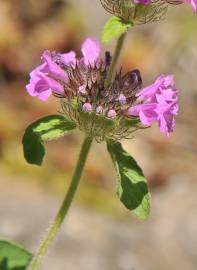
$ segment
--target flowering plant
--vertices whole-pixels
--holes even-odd
[[[35,256],[15,245],[7,242],[0,241],[0,249],[15,252],[19,258],[23,258],[23,264],[19,265],[21,270],[28,267],[32,270],[38,269],[46,252],[56,236],[70,206],[78,186],[81,175],[93,140],[99,143],[105,141],[117,174],[117,194],[122,203],[139,217],[144,219],[148,217],[150,212],[150,196],[146,180],[142,170],[132,156],[123,149],[120,140],[132,138],[136,131],[150,127],[153,123],[157,123],[161,132],[169,137],[175,126],[175,117],[178,112],[178,91],[175,86],[173,75],[161,75],[150,85],[143,87],[142,77],[139,70],[132,70],[123,75],[121,70],[114,75],[117,61],[121,51],[127,31],[136,24],[158,20],[163,17],[169,4],[180,4],[182,1],[150,0],[100,0],[105,9],[114,15],[105,25],[102,36],[102,41],[107,42],[114,38],[119,36],[114,54],[106,51],[104,59],[101,55],[101,45],[99,41],[93,38],[86,38],[81,47],[81,58],[73,51],[62,53],[45,50],[41,57],[42,63],[30,73],[30,80],[26,87],[28,94],[33,97],[37,97],[40,101],[45,101],[52,95],[60,101],[61,110],[59,114],[47,116],[36,121],[27,127],[23,139],[24,158],[31,164],[41,165],[45,154],[44,141],[58,139],[77,127],[84,133],[85,137],[69,189],[61,206],[52,224],[46,237],[42,242]],[[197,0],[188,0],[195,12],[197,11]]]

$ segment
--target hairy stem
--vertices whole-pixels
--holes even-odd
[[[110,84],[112,80],[114,72],[114,70],[116,66],[118,59],[120,55],[121,49],[122,49],[126,34],[127,33],[125,33],[121,35],[118,40],[116,46],[114,54],[112,60],[107,76],[105,83],[105,87],[108,87]]]
[[[37,270],[41,264],[42,260],[48,249],[51,244],[55,238],[62,224],[69,209],[75,194],[82,174],[84,167],[90,148],[92,142],[92,138],[87,137],[84,141],[81,149],[76,167],[74,172],[73,177],[66,195],[64,200],[53,222],[52,223],[46,236],[42,242],[36,254],[33,258],[29,269],[33,270]]]

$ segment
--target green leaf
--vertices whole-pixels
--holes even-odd
[[[107,146],[113,162],[118,177],[117,192],[118,196],[122,202],[128,209],[133,210],[135,214],[139,217],[144,219],[148,217],[150,212],[150,194],[149,194],[146,180],[141,169],[133,158],[124,150],[119,142],[108,141]]]
[[[52,139],[57,139],[63,136],[69,131],[75,128],[76,124],[65,118],[64,116],[60,115],[51,115],[40,119],[36,121],[26,128],[26,130],[22,140],[23,146],[24,156],[27,162],[31,164],[41,165],[45,154],[45,149],[43,143],[43,141],[54,140]]]
[[[110,18],[105,25],[102,34],[102,41],[103,43],[107,43],[112,40],[118,37],[129,29],[132,25],[132,23],[130,22],[125,22],[119,17],[114,16]]]
[[[29,264],[32,258],[32,254],[26,250],[22,247],[17,245],[14,243],[9,242],[2,240],[0,240],[0,270],[25,270]]]

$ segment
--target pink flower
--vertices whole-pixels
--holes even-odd
[[[30,73],[30,82],[26,87],[27,92],[32,96],[37,96],[40,100],[44,101],[51,95],[52,91],[52,90],[57,93],[61,93],[63,92],[63,88],[61,84],[51,77],[47,76],[49,75],[49,71],[47,68],[45,63],[40,66],[39,66]]]
[[[166,133],[167,137],[173,131],[175,124],[174,116],[178,114],[178,101],[177,92],[174,86],[174,79],[172,75],[164,76],[166,75],[161,75],[153,84],[143,89],[143,90],[136,94],[138,104],[133,106],[128,109],[127,114],[130,116],[139,116],[140,120],[144,125],[149,126],[156,121],[158,123],[161,132]]]
[[[41,59],[43,62],[45,67],[43,71],[44,72],[53,77],[60,80],[65,81],[67,80],[67,76],[63,69],[55,62],[55,55],[54,51],[52,54],[51,52],[47,50],[46,52],[45,50],[41,57]]]
[[[63,89],[62,85],[57,81],[60,80],[67,81],[67,76],[63,69],[57,65],[53,59],[53,55],[49,51],[45,51],[42,56],[41,59],[43,63],[43,64],[34,69],[30,74],[30,82],[26,87],[27,92],[32,96],[37,96],[40,100],[44,101],[53,93],[51,92],[59,93],[63,93]]]
[[[32,96],[37,96],[40,100],[45,101],[53,92],[59,94],[64,93],[64,84],[68,82],[67,68],[72,65],[76,65],[77,61],[82,61],[87,66],[96,64],[99,57],[101,48],[100,47],[100,43],[95,39],[87,38],[82,45],[81,49],[83,57],[79,59],[76,58],[76,54],[72,51],[68,53],[62,54],[57,53],[48,51],[44,51],[41,58],[42,64],[33,70],[30,74],[30,81],[26,88],[27,92]]]

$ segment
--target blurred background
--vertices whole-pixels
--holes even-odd
[[[122,54],[120,63],[125,71],[137,68],[141,69],[144,85],[151,83],[160,73],[175,73],[180,100],[180,110],[175,131],[168,140],[156,127],[138,133],[133,140],[123,142],[125,147],[138,161],[147,177],[152,195],[152,212],[148,221],[140,221],[122,206],[115,194],[115,174],[104,144],[94,144],[92,148],[83,178],[72,208],[58,238],[43,265],[42,270],[169,270],[197,270],[197,143],[196,139],[197,133],[197,73],[197,19],[190,6],[170,6],[166,21],[137,27],[128,35]],[[21,140],[25,127],[31,122],[44,115],[56,113],[59,108],[58,101],[52,96],[45,104],[27,95],[25,87],[28,81],[28,74],[40,61],[41,52],[46,49],[64,52],[75,49],[80,55],[80,45],[86,36],[100,37],[102,26],[109,16],[102,8],[98,0],[0,0],[0,191],[0,238],[18,241],[34,252],[58,208],[67,188],[83,137],[81,133],[77,131],[56,142],[46,143],[47,153],[43,167],[29,166],[23,158]],[[114,49],[113,43],[103,49]]]

